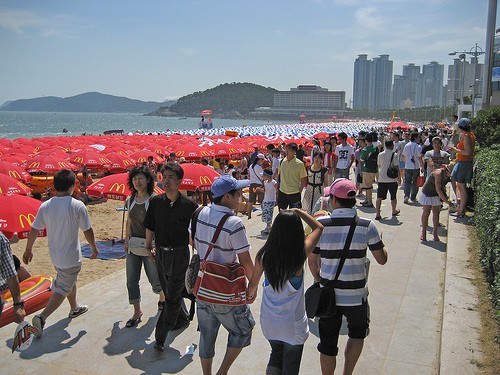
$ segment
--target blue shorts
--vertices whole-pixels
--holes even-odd
[[[473,162],[471,161],[458,161],[455,165],[453,170],[451,176],[452,181],[455,181],[459,183],[470,183],[472,179],[473,169]]]
[[[399,161],[399,167],[400,169],[404,169],[405,167],[405,162],[403,161]]]
[[[250,345],[251,341],[252,332],[255,322],[248,305],[234,306],[211,304],[197,300],[197,315],[200,333],[199,357],[208,359],[214,357],[215,353],[215,345],[219,328],[221,324],[229,333],[227,347],[236,348],[242,348]]]

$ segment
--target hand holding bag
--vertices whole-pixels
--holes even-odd
[[[211,261],[206,261],[209,256],[227,218],[232,215],[226,213],[219,223],[200,267],[196,280],[193,292],[198,300],[209,303],[233,306],[237,306],[246,304],[246,276],[244,267],[240,263],[226,264],[221,264]]]
[[[312,286],[308,288],[305,294],[305,299],[306,313],[309,318],[319,317],[320,318],[329,318],[334,316],[336,312],[336,303],[334,286],[344,265],[358,220],[357,215],[352,221],[344,247],[341,254],[335,278],[322,287],[319,282],[313,284]]]
[[[191,225],[191,235],[193,250],[193,254],[191,258],[190,262],[187,268],[185,276],[185,287],[188,294],[193,294],[193,290],[200,267],[200,259],[199,254],[195,253],[196,250],[194,246],[194,241],[196,230],[196,226],[198,219],[199,214],[204,207],[202,206],[195,210],[192,216]]]
[[[419,187],[419,188],[424,186],[425,181],[424,176],[420,175],[417,178],[417,187]]]

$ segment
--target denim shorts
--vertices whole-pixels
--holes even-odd
[[[214,357],[215,353],[215,345],[219,328],[221,324],[229,332],[227,347],[236,348],[242,348],[250,345],[251,341],[252,332],[255,322],[248,305],[234,306],[211,304],[197,300],[197,315],[200,333],[199,357],[208,359]]]
[[[81,270],[81,266],[76,266],[78,267],[74,267],[66,269],[61,269],[56,267],[57,275],[55,280],[53,284],[53,289],[56,293],[60,294],[65,297],[70,293],[77,281],[77,276]]]
[[[455,165],[453,170],[452,172],[451,179],[459,183],[470,183],[472,179],[473,171],[473,162],[471,161],[458,161]]]

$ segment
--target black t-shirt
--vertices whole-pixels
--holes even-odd
[[[299,148],[296,153],[296,158],[302,161],[303,161],[303,159],[305,155],[305,153],[303,149],[301,148]]]
[[[165,194],[161,194],[155,196],[151,199],[144,223],[145,227],[155,233],[155,242],[157,246],[187,246],[189,242],[189,236],[188,229],[192,214],[198,206],[196,202],[181,193],[179,197],[171,207],[171,202]]]

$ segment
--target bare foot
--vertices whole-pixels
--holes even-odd
[[[426,234],[422,234],[420,238],[421,241],[427,241],[426,236]]]

